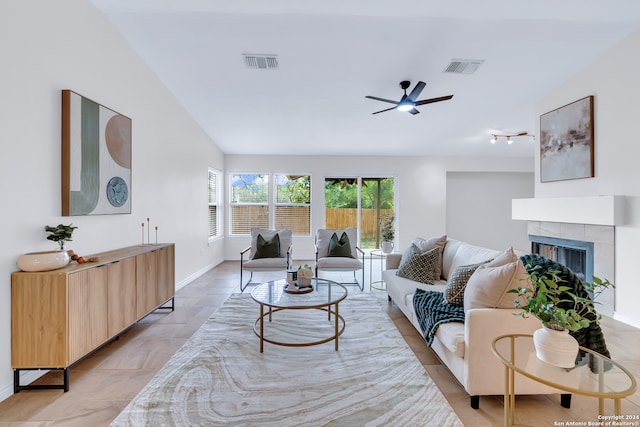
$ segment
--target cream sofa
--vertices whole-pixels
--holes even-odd
[[[491,346],[492,340],[499,335],[515,333],[524,334],[531,334],[541,326],[539,320],[534,317],[523,319],[514,315],[515,309],[503,308],[473,308],[465,311],[465,324],[457,322],[446,323],[439,326],[432,344],[431,348],[457,379],[471,397],[471,406],[476,410],[479,406],[479,395],[504,395],[504,383],[505,368],[493,353]],[[458,266],[480,263],[494,258],[503,252],[472,245],[455,239],[447,239],[442,252],[442,269],[441,278],[432,285],[414,281],[396,275],[402,255],[394,253],[387,256],[386,269],[382,276],[386,284],[389,300],[396,304],[417,330],[422,334],[414,309],[413,298],[416,288],[444,292],[449,278]],[[558,393],[559,391],[535,382],[520,375],[516,375],[516,394],[543,394]],[[563,396],[563,407],[570,405],[570,395]]]

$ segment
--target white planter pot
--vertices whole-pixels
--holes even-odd
[[[578,342],[570,335],[568,330],[564,330],[560,331],[551,329],[546,327],[542,327],[534,332],[533,337],[534,344],[536,351],[536,356],[541,360],[551,365],[563,368],[574,368],[579,348]]]
[[[383,241],[381,245],[381,249],[383,253],[388,254],[392,252],[394,247],[394,245],[392,241]]]
[[[45,271],[57,269],[64,267],[70,263],[70,257],[67,251],[57,251],[32,252],[24,254],[19,257],[16,264],[22,271],[33,272]]]

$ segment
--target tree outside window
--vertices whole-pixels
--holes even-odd
[[[310,235],[311,221],[311,188],[309,175],[294,175],[274,173],[275,189],[275,223],[274,225],[276,229],[291,229],[294,235]]]

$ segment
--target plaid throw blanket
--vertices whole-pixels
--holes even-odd
[[[455,306],[445,303],[442,292],[432,291],[427,291],[417,288],[413,298],[414,309],[416,314],[426,342],[430,347],[440,324],[451,322],[460,322],[464,323],[465,316],[463,307]]]

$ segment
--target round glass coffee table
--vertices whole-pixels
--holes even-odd
[[[329,280],[313,278],[312,283],[313,291],[304,293],[288,293],[285,289],[287,284],[286,280],[270,281],[254,287],[251,292],[251,298],[260,305],[260,314],[254,325],[254,332],[260,339],[260,353],[264,348],[264,342],[268,342],[276,345],[296,347],[317,345],[334,340],[336,352],[340,346],[338,338],[343,332],[347,323],[339,313],[339,303],[347,297],[347,290],[343,285]],[[281,339],[265,338],[265,318],[270,324],[273,314],[285,310],[319,310],[327,312],[327,320],[331,323],[333,315],[333,326],[329,337],[317,337],[311,341],[285,341]],[[295,331],[295,325],[291,330]]]
[[[637,386],[634,376],[626,369],[614,361],[602,355],[584,347],[578,348],[586,353],[581,362],[576,367],[569,369],[556,367],[539,360],[536,355],[532,335],[518,334],[497,336],[492,343],[492,350],[505,367],[504,426],[514,426],[515,386],[515,371],[535,381],[566,392],[576,394],[599,398],[599,415],[604,416],[604,399],[613,399],[615,415],[621,416],[621,399],[633,394],[636,390]]]

